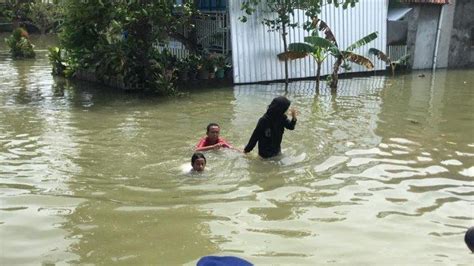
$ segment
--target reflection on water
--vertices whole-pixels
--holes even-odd
[[[286,131],[283,143],[283,155],[271,160],[259,160],[256,151],[247,156],[228,150],[207,153],[208,167],[203,175],[187,175],[182,168],[189,163],[193,148],[211,121],[221,123],[222,135],[238,148],[245,145],[257,121],[273,97],[286,93],[281,85],[254,85],[194,91],[180,98],[162,99],[139,94],[122,94],[86,83],[73,83],[51,77],[45,54],[40,54],[35,61],[10,61],[4,53],[0,57],[0,232],[1,244],[0,261],[4,264],[43,263],[104,264],[191,264],[204,255],[212,254],[241,256],[257,264],[313,264],[319,262],[333,262],[339,264],[392,264],[395,258],[401,264],[427,263],[468,264],[473,260],[463,242],[463,233],[473,224],[474,176],[474,112],[473,71],[441,71],[423,78],[410,74],[393,78],[375,77],[343,80],[337,95],[324,89],[316,96],[313,82],[291,82],[287,95],[300,112],[296,131]]]

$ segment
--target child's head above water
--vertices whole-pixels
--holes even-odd
[[[194,153],[191,159],[191,163],[193,170],[193,171],[202,172],[204,169],[206,165],[206,159],[204,155],[201,153],[198,152]]]
[[[217,141],[219,137],[220,130],[220,126],[216,123],[211,123],[207,126],[206,130],[207,128],[206,134],[209,139],[209,140],[213,141]]]
[[[465,235],[465,237],[464,239],[466,244],[471,251],[472,252],[474,253],[474,226],[468,229]]]

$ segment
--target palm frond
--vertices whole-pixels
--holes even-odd
[[[370,70],[374,68],[374,66],[371,60],[368,58],[358,54],[352,53],[354,52],[343,51],[342,53],[345,60],[358,64],[365,67]]]
[[[379,59],[390,65],[392,63],[391,60],[386,54],[379,50],[375,48],[370,48],[369,50],[369,54],[375,55]]]
[[[346,51],[351,52],[360,47],[374,40],[378,37],[378,32],[373,32],[350,45],[346,50]]]

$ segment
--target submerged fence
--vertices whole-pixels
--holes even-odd
[[[407,45],[389,45],[387,49],[388,49],[388,53],[387,54],[393,62],[398,60],[407,54]]]

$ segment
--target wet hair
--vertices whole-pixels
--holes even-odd
[[[474,226],[468,229],[465,235],[465,237],[464,239],[466,244],[471,251],[472,252],[474,253]]]
[[[207,163],[205,156],[201,153],[199,152],[197,152],[193,154],[191,160],[191,165],[195,165],[194,164],[196,160],[201,158],[204,159],[205,162]]]
[[[212,123],[208,124],[208,125],[206,129],[207,130],[206,133],[208,133],[211,127],[216,126],[220,128],[220,126],[216,123]]]

